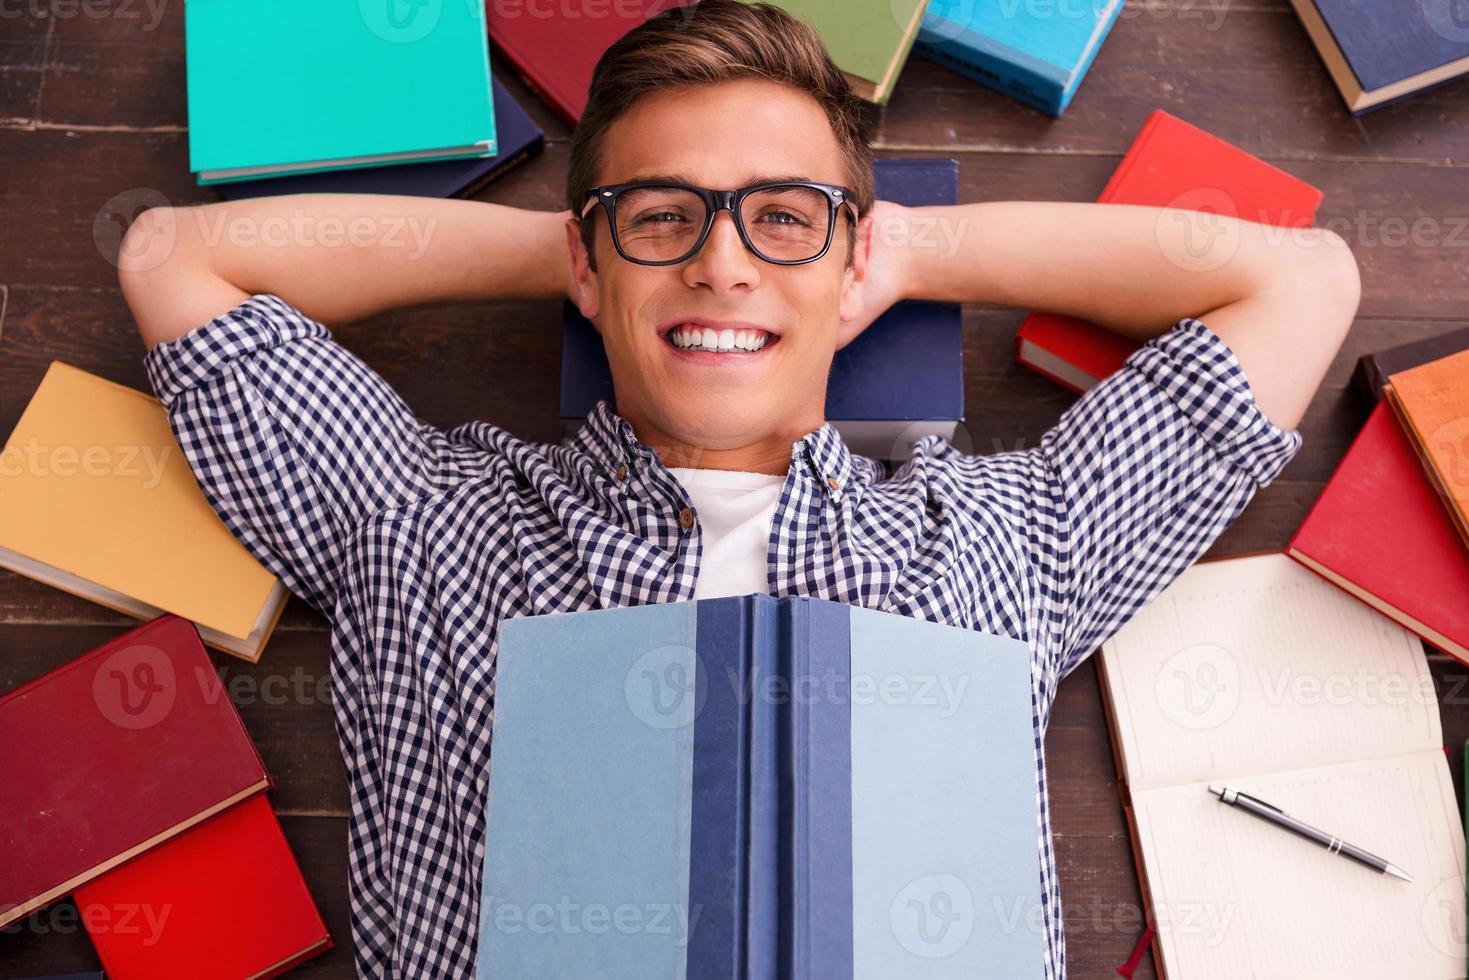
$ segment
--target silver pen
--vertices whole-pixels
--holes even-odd
[[[1221,802],[1236,807],[1325,846],[1329,853],[1337,853],[1357,861],[1381,873],[1389,874],[1410,882],[1414,880],[1406,872],[1383,859],[1354,846],[1332,835],[1323,832],[1300,821],[1276,807],[1231,787],[1210,784],[1207,789],[1219,798]]]

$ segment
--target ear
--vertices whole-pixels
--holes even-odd
[[[571,281],[569,285],[571,299],[584,317],[596,325],[596,317],[599,311],[599,300],[597,273],[591,270],[588,252],[582,240],[580,223],[574,218],[568,217],[564,224],[566,239],[570,255]]]
[[[840,332],[842,336],[840,346],[844,346],[861,328],[853,323],[862,315],[866,307],[865,301],[870,265],[874,217],[870,213],[858,222],[851,265],[844,267],[839,307]]]

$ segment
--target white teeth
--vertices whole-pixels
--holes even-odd
[[[687,350],[732,351],[736,350],[753,353],[763,348],[769,341],[770,335],[761,330],[725,328],[717,331],[712,328],[679,327],[670,331],[668,335],[675,347]]]

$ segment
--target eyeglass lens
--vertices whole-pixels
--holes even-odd
[[[616,202],[617,236],[623,250],[635,259],[646,261],[669,261],[684,258],[692,250],[707,219],[707,205],[701,196],[677,187],[647,187],[626,190]],[[742,223],[753,246],[762,256],[779,261],[798,261],[813,258],[826,244],[832,211],[827,194],[814,188],[795,186],[776,186],[751,193],[744,198],[740,208]]]

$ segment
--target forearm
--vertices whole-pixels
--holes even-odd
[[[1197,212],[1135,206],[1036,202],[995,202],[912,210],[906,218],[912,245],[901,250],[906,297],[1001,305],[1074,315],[1138,340],[1156,336],[1184,317],[1197,317],[1228,343],[1243,366],[1263,410],[1277,425],[1295,426],[1355,317],[1360,291],[1356,262],[1340,236],[1321,228],[1287,229]]]
[[[1195,316],[1256,293],[1273,281],[1310,244],[1302,244],[1309,230],[1287,230],[1195,212],[1138,206],[1016,201],[913,209],[915,241],[922,233],[934,246],[912,249],[911,290],[920,297],[1042,310],[1082,317],[1114,331],[1141,339],[1155,335],[1184,316]]]
[[[329,323],[349,321],[391,308],[435,301],[556,297],[565,295],[568,262],[563,213],[531,211],[478,202],[377,195],[292,195],[182,208],[152,209],[139,217],[124,240],[119,259],[120,283],[147,346],[174,339],[258,292],[273,292],[314,318]]]

